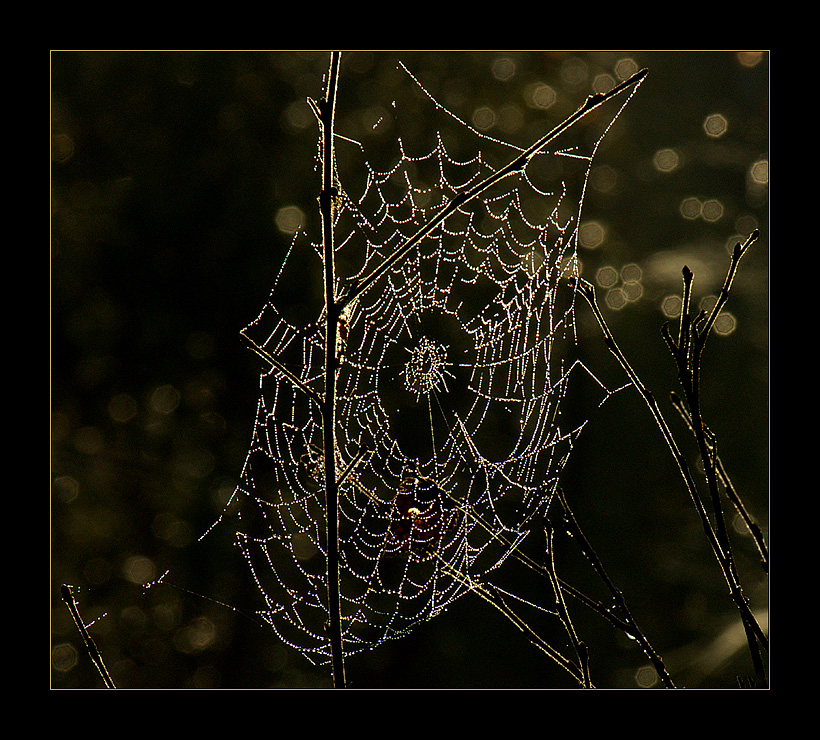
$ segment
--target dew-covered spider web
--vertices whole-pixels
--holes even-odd
[[[629,88],[591,122],[573,128],[532,159],[527,167],[459,209],[349,306],[339,326],[337,408],[340,580],[344,651],[347,656],[399,637],[445,610],[480,584],[491,583],[516,547],[542,525],[563,468],[585,421],[565,416],[563,405],[577,376],[592,377],[575,353],[574,295],[569,279],[580,270],[576,249],[581,205],[594,153],[635,89]],[[281,638],[315,663],[329,663],[326,524],[322,416],[316,403],[290,378],[268,363],[262,370],[252,444],[228,516],[261,598],[260,615]],[[409,110],[388,102],[389,120],[379,122],[366,142],[347,137],[340,125],[337,143],[342,200],[336,222],[336,265],[340,294],[370,273],[450,201],[520,154],[520,148],[480,134],[425,95],[413,95]],[[261,352],[277,359],[304,385],[322,394],[325,355],[321,289],[323,254],[319,230],[297,232],[267,303],[243,333]],[[559,123],[545,113],[542,134]],[[406,85],[425,92],[406,69]],[[612,392],[599,385],[600,401]]]

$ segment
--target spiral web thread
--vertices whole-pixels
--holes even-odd
[[[574,377],[588,370],[574,358],[574,296],[567,279],[580,269],[576,253],[579,216],[592,156],[634,89],[596,130],[536,156],[524,172],[511,176],[460,210],[353,303],[340,324],[337,415],[342,618],[346,656],[402,636],[418,624],[436,616],[478,584],[491,582],[513,550],[543,521],[562,470],[584,420],[566,420],[561,410]],[[237,541],[265,604],[258,612],[280,637],[316,664],[329,663],[327,592],[321,413],[314,402],[291,380],[269,366],[263,372],[251,448],[232,502]],[[430,147],[410,154],[399,133],[394,140],[398,148],[382,168],[365,160],[356,186],[340,172],[344,198],[337,220],[337,268],[352,266],[340,291],[369,273],[448,201],[494,171],[487,150],[506,164],[517,152],[446,115]],[[287,316],[278,293],[322,268],[322,245],[298,233],[267,304],[244,332],[257,346],[278,359],[303,383],[321,393],[324,352],[322,316],[306,321]],[[454,125],[461,154],[451,156],[443,132]],[[464,140],[472,141],[473,149],[465,156]],[[600,384],[601,401],[612,393]],[[432,113],[447,113],[433,103]]]

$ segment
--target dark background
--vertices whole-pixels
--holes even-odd
[[[242,613],[217,602],[252,610],[251,588],[226,539],[195,540],[214,520],[241,473],[255,412],[259,364],[237,336],[263,305],[290,239],[277,216],[283,207],[297,206],[312,219],[316,205],[316,126],[304,99],[321,97],[328,53],[284,51],[55,51],[51,53],[51,324],[50,581],[51,687],[93,688],[102,686],[59,594],[60,583],[75,584],[83,614],[119,688],[293,688],[329,686],[328,670],[313,667]],[[440,101],[467,121],[483,105],[496,112],[496,137],[525,139],[528,125],[546,116],[557,122],[589,94],[598,75],[613,73],[621,59],[649,69],[649,76],[598,154],[595,176],[586,201],[584,217],[607,227],[602,246],[581,251],[585,275],[593,281],[600,267],[641,266],[643,296],[606,317],[638,373],[669,412],[668,391],[676,389],[675,370],[660,336],[662,298],[680,291],[680,267],[694,269],[696,298],[715,294],[728,266],[728,246],[757,226],[762,236],[743,262],[727,308],[737,323],[732,335],[710,339],[704,359],[704,412],[737,487],[761,524],[768,529],[768,267],[769,221],[768,182],[752,183],[751,166],[769,159],[769,54],[751,57],[732,51],[630,51],[580,52],[411,51],[343,54],[338,131],[357,137],[393,98],[400,58]],[[679,686],[732,689],[752,671],[742,643],[732,642],[739,622],[668,451],[636,392],[618,393],[594,416],[566,470],[563,486],[587,534]],[[512,626],[479,600],[468,598],[409,637],[348,661],[348,681],[353,688],[571,688],[575,685]],[[647,661],[636,646],[571,602],[581,636],[590,644],[594,681],[602,688],[638,688]],[[735,537],[742,577],[752,606],[767,624],[768,588],[748,537]],[[584,359],[612,388],[624,382],[588,317],[581,316]],[[558,563],[567,580],[603,595],[572,543],[562,541]],[[683,218],[679,204],[688,197],[721,202],[719,220]],[[526,104],[532,83],[549,83],[559,100],[546,112]],[[679,153],[680,166],[661,174],[651,162],[666,147]],[[702,124],[717,112],[729,122],[722,137],[709,137]],[[496,59],[514,60],[515,75],[501,80],[492,74]],[[174,584],[145,591],[141,585],[168,571]]]

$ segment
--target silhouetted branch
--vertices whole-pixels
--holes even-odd
[[[632,384],[644,399],[675,460],[699,517],[705,534],[724,575],[732,598],[740,613],[747,634],[751,655],[758,673],[762,673],[762,660],[759,653],[758,643],[768,650],[768,640],[749,607],[736,572],[718,494],[715,469],[712,463],[706,428],[700,415],[699,392],[699,361],[708,334],[727,299],[741,257],[758,236],[756,230],[743,245],[738,244],[733,251],[732,261],[720,295],[710,314],[703,312],[691,318],[691,302],[693,275],[687,267],[683,267],[683,302],[679,335],[675,342],[666,323],[662,329],[663,336],[678,365],[680,379],[685,391],[694,430],[702,458],[716,518],[716,526],[712,523],[699,494],[687,462],[679,448],[663,416],[653,395],[640,379],[618,346],[597,303],[594,287],[584,279],[572,280],[589,304],[603,333],[605,344],[624,370]]]
[[[295,388],[299,390],[310,398],[321,407],[322,399],[321,395],[307,385],[293,373],[279,360],[265,349],[252,340],[243,330],[240,335],[246,342],[251,350],[268,363],[290,382]]]
[[[768,574],[769,560],[768,547],[763,533],[760,527],[746,508],[735,488],[721,459],[714,448],[711,455],[719,478],[725,489],[727,496],[735,507],[753,539],[760,555],[761,561],[761,569]],[[679,413],[691,431],[693,430],[690,416],[681,399],[676,393],[672,392],[670,398],[673,406]]]
[[[563,593],[563,589],[557,575],[553,544],[554,536],[552,525],[548,520],[545,524],[546,544],[546,551],[548,559],[547,572],[554,591],[559,616],[574,647],[582,673],[582,685],[585,689],[591,687],[588,647],[578,636],[566,605]]]
[[[336,463],[336,383],[338,368],[338,359],[336,354],[338,323],[341,311],[337,304],[335,293],[335,258],[334,225],[336,205],[339,191],[335,170],[334,137],[335,107],[341,53],[332,51],[325,96],[318,104],[318,110],[322,141],[322,189],[319,198],[323,236],[326,333],[324,374],[325,378],[324,397],[321,404],[323,425],[325,490],[327,505],[327,548],[329,624],[328,631],[331,647],[334,687],[345,688],[345,682],[339,575],[339,490]]]
[[[446,561],[439,559],[443,571],[460,582],[470,591],[484,600],[498,610],[522,632],[526,635],[530,642],[543,652],[550,658],[574,677],[583,688],[595,688],[589,681],[588,672],[580,668],[569,660],[537,634],[506,602],[500,589],[493,584],[476,582],[460,572],[452,568]]]
[[[740,611],[755,668],[760,678],[766,680],[759,645],[768,650],[768,640],[747,605],[738,575],[719,491],[716,458],[716,443],[702,416],[700,400],[700,360],[707,340],[717,318],[725,305],[741,259],[751,245],[760,235],[756,229],[743,243],[739,242],[734,247],[729,268],[717,300],[709,313],[702,311],[692,319],[690,306],[694,276],[687,266],[683,268],[683,300],[678,344],[673,341],[666,324],[663,329],[664,337],[677,364],[679,377],[688,409],[688,423],[695,437],[702,462],[704,476],[710,496],[715,529],[716,554],[721,562],[732,596]]]
[[[609,607],[585,594],[574,586],[560,578],[554,570],[550,571],[545,565],[535,560],[513,543],[508,537],[492,528],[490,524],[469,507],[465,507],[457,497],[449,496],[464,514],[481,526],[485,531],[502,544],[510,548],[510,557],[539,575],[554,581],[553,587],[557,586],[563,594],[571,596],[641,645],[647,656],[655,666],[662,681],[670,688],[674,687],[662,660],[638,626],[626,604],[622,594],[610,581],[576,523],[573,529],[579,540],[584,539],[585,545],[584,552],[590,556],[594,568],[615,596],[626,618],[619,617]],[[572,516],[560,490],[558,494],[566,513]],[[567,521],[568,526],[574,522]]]
[[[626,634],[632,637],[638,642],[653,665],[659,678],[666,688],[676,688],[660,656],[652,647],[638,626],[628,606],[621,590],[616,587],[609,577],[597,555],[581,529],[564,496],[563,492],[559,490],[557,495],[564,512],[564,520],[570,535],[576,542],[596,573],[604,583],[614,598],[624,618],[626,625],[623,629]]]

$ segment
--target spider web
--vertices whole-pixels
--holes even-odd
[[[577,232],[588,172],[598,145],[635,90],[609,102],[605,119],[569,132],[529,164],[456,212],[349,307],[340,328],[337,416],[339,507],[340,590],[345,655],[404,636],[420,623],[435,617],[479,584],[491,582],[507,558],[543,520],[583,420],[567,420],[562,405],[577,374],[591,375],[575,356],[574,295],[567,279],[578,273]],[[260,391],[251,447],[230,507],[236,539],[264,602],[258,614],[286,641],[314,663],[329,663],[325,495],[323,489],[322,418],[316,403],[279,371],[267,365],[260,377]],[[344,198],[336,222],[339,294],[369,273],[449,202],[520,153],[520,149],[482,135],[426,97],[432,138],[421,142],[402,131],[419,120],[417,112],[391,107],[393,135],[369,146],[339,137],[339,175]],[[283,363],[302,383],[321,392],[325,354],[323,320],[315,299],[323,267],[321,243],[300,231],[296,236],[267,303],[243,333],[257,346]],[[612,392],[599,385],[602,401]],[[419,85],[408,72],[407,85]]]

